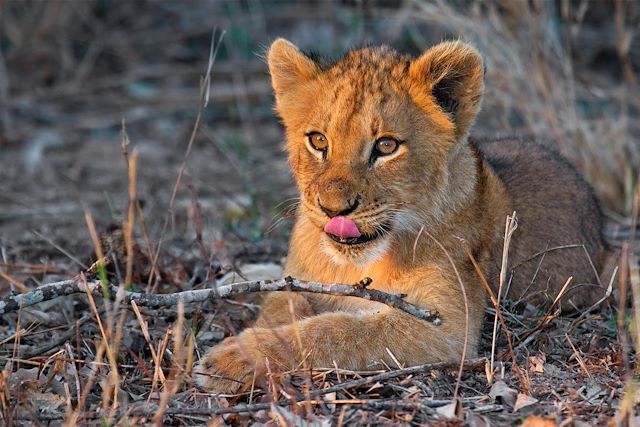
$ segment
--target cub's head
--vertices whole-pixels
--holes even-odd
[[[290,42],[279,38],[268,50],[268,63],[276,99],[276,109],[286,128],[288,155],[301,196],[302,215],[320,231],[322,247],[338,261],[365,264],[376,259],[396,243],[411,243],[421,226],[439,222],[450,204],[451,171],[455,167],[454,154],[472,124],[479,108],[483,90],[483,62],[476,50],[462,42],[445,42],[432,47],[416,58],[401,55],[387,47],[366,48],[349,52],[341,60],[329,64],[305,54]]]

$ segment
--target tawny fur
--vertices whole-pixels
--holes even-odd
[[[472,143],[466,137],[480,107],[483,90],[483,62],[476,50],[462,42],[445,42],[433,47],[414,59],[384,47],[356,49],[334,64],[321,63],[300,52],[292,43],[281,39],[272,44],[267,56],[276,98],[276,109],[285,126],[289,159],[302,198],[291,239],[285,273],[299,279],[331,283],[356,283],[365,277],[373,279],[373,288],[392,293],[404,293],[408,302],[442,313],[443,325],[435,326],[388,307],[357,298],[281,293],[266,296],[257,325],[211,349],[196,370],[198,382],[207,390],[233,392],[254,379],[262,380],[267,370],[284,370],[301,366],[361,369],[433,362],[459,360],[468,330],[467,357],[475,356],[487,296],[465,252],[463,242],[469,245],[483,272],[493,286],[497,285],[505,218],[517,209],[520,225],[513,238],[510,260],[516,271],[507,297],[542,303],[555,296],[570,274],[589,291],[569,293],[563,302],[577,306],[589,304],[604,291],[594,285],[597,281],[582,249],[556,250],[534,258],[535,253],[560,245],[583,244],[597,266],[604,253],[599,210],[589,188],[568,163],[544,147],[512,140]],[[357,196],[358,208],[348,214],[362,232],[370,235],[384,226],[389,231],[371,242],[349,246],[332,241],[322,229],[329,219],[325,211],[343,211]],[[383,136],[403,141],[395,153],[369,161],[374,141]],[[308,145],[308,132],[320,132],[329,140],[325,159]],[[446,248],[462,278],[468,302],[468,320],[462,290],[449,260],[433,239]]]

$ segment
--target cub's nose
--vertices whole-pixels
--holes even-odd
[[[358,207],[360,199],[360,194],[355,197],[346,201],[346,206],[344,205],[339,207],[333,206],[325,206],[320,198],[318,199],[318,203],[321,210],[330,218],[338,216],[345,216],[354,211]]]
[[[343,216],[347,215],[352,212],[358,207],[361,197],[360,193],[357,190],[356,182],[350,179],[340,176],[329,176],[317,181],[317,199],[320,209],[330,218],[342,215]]]

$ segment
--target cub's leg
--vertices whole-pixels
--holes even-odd
[[[308,299],[303,294],[292,292],[271,292],[264,296],[261,306],[261,312],[254,326],[264,328],[272,328],[291,323],[295,320],[299,320],[314,315],[314,311]]]
[[[207,390],[230,393],[238,391],[255,376],[258,381],[265,377],[267,363],[271,370],[286,370],[298,367],[303,359],[314,367],[333,367],[335,362],[341,368],[363,370],[379,367],[383,362],[390,366],[396,366],[394,358],[406,366],[442,361],[454,361],[459,359],[463,351],[465,331],[464,309],[459,300],[448,300],[448,307],[442,306],[443,323],[437,326],[386,306],[368,302],[369,312],[364,312],[362,304],[359,313],[339,312],[325,313],[302,319],[296,323],[282,325],[276,328],[253,327],[246,330],[236,337],[226,340],[209,351],[196,369],[198,383]],[[467,358],[475,355],[481,317],[471,316],[468,327],[469,331]],[[474,308],[473,313],[482,313],[482,306]]]

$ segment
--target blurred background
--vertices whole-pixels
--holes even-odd
[[[482,136],[509,135],[533,136],[554,145],[578,167],[595,188],[608,220],[608,234],[615,235],[629,220],[632,194],[640,169],[640,37],[640,2],[619,0],[568,0],[340,1],[214,1],[0,0],[0,247],[3,262],[70,262],[68,254],[81,259],[92,251],[84,214],[85,209],[93,215],[100,231],[123,220],[128,198],[128,175],[121,144],[123,119],[130,144],[129,151],[138,150],[137,192],[150,241],[158,242],[164,222],[168,219],[166,251],[191,251],[200,227],[204,242],[222,257],[252,250],[273,261],[285,254],[290,213],[296,193],[282,148],[282,130],[272,111],[273,99],[263,53],[275,37],[286,37],[303,48],[335,57],[352,47],[368,43],[386,43],[402,51],[416,54],[442,39],[459,38],[474,44],[486,60],[486,92],[483,109],[472,134]],[[210,100],[203,112],[190,153],[187,148],[199,108],[201,81],[206,72],[212,40],[221,40],[211,75]],[[173,187],[187,153],[187,162],[174,204],[169,210]]]

